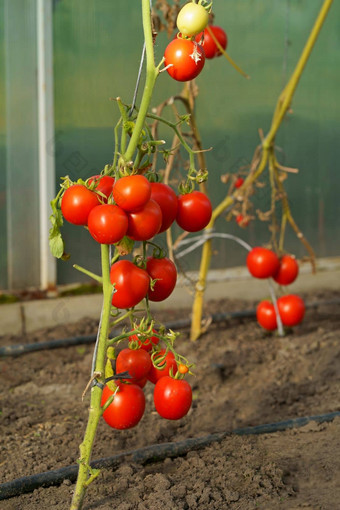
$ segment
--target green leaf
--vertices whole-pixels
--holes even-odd
[[[49,243],[50,249],[53,256],[57,258],[62,258],[64,254],[64,242],[62,238],[60,231],[51,237],[50,235]]]

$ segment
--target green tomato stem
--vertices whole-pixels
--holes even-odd
[[[80,453],[78,477],[74,494],[70,510],[80,510],[82,506],[87,486],[94,478],[91,473],[90,464],[91,453],[99,420],[102,414],[101,401],[102,390],[98,385],[93,385],[91,389],[89,416],[87,425],[83,441],[80,446]],[[109,245],[101,245],[102,276],[103,282],[103,297],[102,316],[97,355],[95,362],[95,372],[97,374],[97,379],[101,384],[105,384],[105,359],[109,328],[111,305],[112,286],[110,280],[110,274]]]
[[[149,0],[142,0],[143,24],[144,36],[146,48],[146,79],[142,98],[134,129],[130,141],[126,150],[122,156],[122,160],[126,163],[132,160],[134,154],[139,143],[145,120],[151,100],[154,87],[159,72],[155,66],[154,59],[154,55],[152,29],[151,18],[150,4]]]

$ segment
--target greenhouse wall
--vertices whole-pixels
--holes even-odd
[[[222,174],[235,173],[249,164],[260,139],[259,130],[268,131],[276,101],[295,65],[322,3],[318,0],[256,0],[214,0],[215,23],[224,27],[229,37],[228,53],[252,77],[247,81],[222,58],[208,61],[198,80],[197,120],[204,147],[214,149],[206,154],[209,172],[209,192],[215,205],[222,199],[226,191],[219,181]],[[113,127],[119,118],[116,105],[110,98],[121,96],[124,102],[131,103],[143,43],[140,16],[140,2],[136,0],[53,0],[54,137],[50,145],[55,151],[55,192],[59,187],[60,177],[68,175],[73,179],[86,178],[101,171],[105,164],[113,160]],[[0,219],[1,235],[0,258],[0,283],[2,288],[41,286],[41,208],[39,204],[39,172],[37,82],[37,0],[0,0]],[[340,252],[340,238],[337,234],[340,209],[338,197],[340,178],[337,168],[340,157],[338,92],[340,88],[339,56],[340,44],[339,30],[340,4],[335,2],[306,68],[293,101],[291,112],[286,116],[276,141],[280,163],[299,169],[299,174],[289,174],[287,189],[294,218],[320,257],[338,256]],[[71,266],[76,262],[92,270],[98,270],[98,247],[85,230],[65,224],[64,233],[67,251],[73,255],[68,262],[57,262],[57,283],[61,284],[84,280]],[[216,230],[239,235],[253,245],[269,241],[268,225],[255,220],[245,231],[223,217],[216,224]],[[215,240],[212,267],[216,269],[244,264],[245,256],[238,246],[224,240]],[[182,87],[164,73],[159,77],[152,106],[179,92]],[[300,257],[306,254],[294,233],[288,232],[286,248]],[[270,209],[270,195],[265,186],[255,197],[255,207]],[[196,251],[180,261],[182,268],[198,269],[200,251]],[[158,36],[155,50],[157,59],[161,59],[167,40],[166,33]]]

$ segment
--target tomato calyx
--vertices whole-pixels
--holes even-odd
[[[202,59],[202,55],[198,50],[198,45],[194,40],[194,49],[192,53],[188,56],[194,60],[195,64],[198,64]]]

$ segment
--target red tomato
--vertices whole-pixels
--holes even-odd
[[[150,282],[150,278],[147,272],[143,269],[138,267],[128,260],[121,260],[111,265],[110,276],[111,283],[115,284],[115,292],[112,298],[112,305],[122,309],[131,308],[137,305],[146,295],[149,289]]]
[[[162,223],[159,232],[160,233],[168,229],[176,218],[178,204],[177,203],[177,197],[175,193],[171,187],[163,183],[151,183],[151,199],[158,203],[161,209],[162,215]]]
[[[244,227],[248,226],[249,222],[248,220],[245,220],[242,214],[240,214],[236,216],[236,221],[240,227]]]
[[[305,306],[304,302],[300,296],[292,294],[280,297],[277,301],[279,312],[283,325],[288,327],[292,327],[298,324],[303,320],[305,312]]]
[[[159,232],[162,222],[162,214],[160,206],[155,201],[150,199],[143,208],[138,211],[129,213],[128,216],[128,225],[127,236],[134,240],[141,241],[148,240],[155,236]]]
[[[197,43],[187,39],[176,38],[167,45],[164,55],[165,60],[163,65],[168,66],[167,71],[171,77],[178,81],[188,81],[196,78],[203,68],[205,60],[205,56],[203,48]]]
[[[107,204],[99,205],[92,209],[88,218],[88,226],[91,236],[98,242],[102,244],[112,244],[121,240],[126,234],[128,226],[128,218],[126,214],[119,206]]]
[[[280,263],[278,258],[276,254],[272,251],[268,249],[261,247],[254,247],[249,253],[247,257],[247,265],[248,269],[252,276],[262,279],[272,277],[278,270]]]
[[[151,185],[147,178],[142,175],[137,174],[120,178],[115,183],[113,190],[113,197],[115,202],[124,210],[128,212],[133,212],[143,208],[150,198],[151,194]]]
[[[128,382],[135,383],[140,380],[145,378],[150,370],[152,365],[151,358],[148,352],[143,349],[134,349],[126,348],[119,352],[116,361],[116,372],[119,373],[127,371],[132,378],[133,379],[127,379]]]
[[[176,420],[185,416],[188,412],[191,406],[192,400],[192,392],[191,387],[187,381],[183,379],[176,380],[169,376],[165,376],[156,383],[154,390],[154,402],[156,410],[161,417],[172,420]]]
[[[178,196],[178,209],[176,219],[176,221],[181,228],[189,232],[196,232],[206,227],[211,219],[212,211],[212,207],[209,198],[203,193],[199,191],[193,191],[193,192]]]
[[[182,7],[178,14],[176,22],[178,30],[185,36],[191,37],[197,34],[203,30],[207,25],[209,20],[209,16],[207,10],[201,5],[191,2],[189,2]]]
[[[143,340],[141,340],[137,334],[133,335],[129,337],[129,342],[138,342],[138,344],[139,348],[143,349],[148,352],[152,350],[153,346],[158,344],[159,342],[159,338],[155,336],[152,336]],[[153,330],[154,334],[155,333],[157,331]]]
[[[294,256],[289,255],[284,255],[280,260],[280,264],[279,268],[277,272],[273,277],[274,280],[281,285],[288,285],[294,282],[298,275],[299,269],[298,264]]]
[[[61,210],[64,218],[69,222],[76,225],[87,225],[88,217],[92,209],[99,204],[98,197],[96,194],[88,189],[84,185],[76,184],[67,188],[62,197],[61,204]]]
[[[173,262],[169,259],[165,257],[161,258],[148,257],[146,269],[151,279],[156,281],[153,286],[153,290],[149,289],[148,294],[149,300],[157,302],[165,300],[171,294],[175,287],[177,279],[177,271]]]
[[[241,177],[238,177],[235,182],[234,186],[236,187],[234,188],[239,188],[243,185],[244,181],[245,180]]]
[[[274,306],[270,301],[264,300],[258,304],[256,311],[256,315],[258,323],[265,329],[271,331],[277,329],[277,321]]]
[[[206,28],[204,31],[204,39],[202,43],[201,43],[205,53],[206,58],[209,59],[219,56],[222,54],[216,44],[211,35]],[[210,25],[209,27],[220,44],[225,51],[228,41],[226,32],[222,28],[218,26]],[[196,41],[199,42],[202,40],[203,32],[202,32],[195,37]]]
[[[105,175],[103,176],[99,175],[95,175],[95,176],[90,177],[88,181],[90,185],[94,180],[96,183],[95,190],[96,192],[100,192],[105,195],[106,199],[106,200],[102,197],[100,198],[104,200],[104,202],[107,202],[107,200],[111,194],[113,189],[113,187],[115,180],[113,177]]]
[[[131,428],[137,425],[144,413],[145,407],[145,397],[143,391],[138,385],[132,384],[117,383],[119,390],[114,397],[113,401],[104,412],[103,415],[104,420],[113,428],[121,430]],[[102,391],[101,406],[103,406],[113,392],[106,385]]]
[[[177,365],[174,354],[170,350],[165,357],[164,364],[164,368],[162,363],[163,368],[159,369],[152,365],[148,375],[148,380],[155,384],[158,380],[165,376],[168,376],[171,368],[172,368],[172,374],[175,375],[177,371]],[[165,349],[162,349],[153,357],[155,361],[164,355],[166,351]]]

